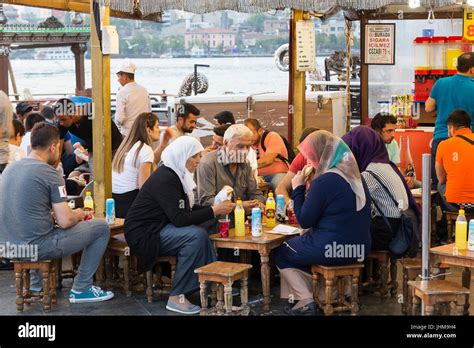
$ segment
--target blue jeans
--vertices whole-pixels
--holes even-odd
[[[437,150],[440,143],[441,142],[447,139],[448,138],[441,138],[439,139],[433,139],[431,149],[431,185],[433,190],[437,190],[438,181],[435,168]]]
[[[177,227],[171,224],[167,224],[160,232],[159,251],[160,255],[173,256],[177,256],[177,267],[170,294],[170,296],[176,296],[193,292],[199,288],[199,284],[197,276],[193,271],[197,268],[216,261],[216,255],[214,249],[207,232],[204,228],[194,225],[183,227]]]
[[[108,224],[103,220],[94,219],[92,220],[80,222],[76,225],[67,229],[56,229],[51,233],[38,242],[38,260],[59,259],[73,254],[82,251],[82,255],[77,275],[74,279],[72,289],[79,292],[88,290],[93,285],[93,277],[98,267],[109,242],[110,234],[110,230]],[[41,279],[38,272],[31,271],[31,287],[37,289],[41,288]]]
[[[265,181],[268,183],[269,183],[269,190],[272,190],[275,194],[275,191],[277,187],[284,177],[285,177],[286,173],[278,173],[276,174],[264,176]]]

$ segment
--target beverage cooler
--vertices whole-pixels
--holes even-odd
[[[405,137],[408,139],[410,152],[413,162],[416,179],[421,181],[422,177],[422,155],[426,153],[431,153],[431,143],[433,135],[434,127],[419,127],[415,129],[397,129],[395,133],[395,138],[399,146],[402,144],[401,137]]]

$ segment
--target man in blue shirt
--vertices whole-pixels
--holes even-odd
[[[425,105],[425,109],[428,113],[437,109],[437,116],[433,140],[431,149],[432,161],[432,186],[436,190],[437,182],[437,178],[435,170],[435,159],[438,146],[441,141],[448,139],[448,133],[447,120],[449,115],[456,109],[461,109],[467,112],[471,116],[472,120],[471,128],[474,129],[474,99],[474,53],[469,52],[459,56],[457,60],[457,66],[458,74],[438,80],[433,87],[430,96],[427,100]]]

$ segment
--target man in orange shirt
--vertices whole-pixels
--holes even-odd
[[[474,135],[471,130],[471,116],[465,111],[461,109],[457,109],[449,115],[447,120],[448,130],[448,134],[450,138],[440,143],[436,156],[436,163],[435,167],[438,180],[438,190],[447,208],[453,211],[457,211],[461,205],[468,209],[474,207]]]
[[[267,132],[264,140],[262,139],[265,132],[257,119],[249,118],[245,120],[245,125],[253,132],[253,148],[258,150],[258,174],[264,177],[265,181],[269,183],[269,189],[274,191],[289,169],[288,161],[288,151],[282,138],[277,132]]]

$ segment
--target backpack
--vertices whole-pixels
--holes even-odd
[[[287,150],[288,155],[288,159],[284,157],[280,154],[277,155],[277,158],[284,162],[285,162],[289,165],[290,165],[296,156],[294,151],[291,145],[287,139],[279,134],[283,141]],[[268,135],[271,132],[267,130],[263,133],[261,140],[261,144],[260,144],[264,152],[266,152],[265,140]]]

